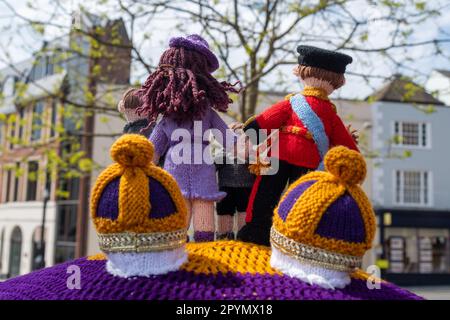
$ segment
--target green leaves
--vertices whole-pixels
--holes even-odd
[[[360,35],[360,41],[364,42],[368,41],[369,35],[370,34],[366,31]]]
[[[426,7],[426,2],[424,1],[418,1],[420,2],[416,2],[415,5],[416,9],[418,9],[420,11],[424,11]]]
[[[45,25],[41,23],[35,22],[30,22],[30,25],[34,31],[42,35],[45,33]]]
[[[94,166],[93,162],[92,160],[87,158],[82,158],[78,163],[78,168],[83,172],[91,172]]]
[[[405,158],[410,158],[412,155],[412,151],[410,150],[404,150],[403,153],[402,157]]]

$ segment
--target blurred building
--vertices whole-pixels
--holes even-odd
[[[97,163],[109,163],[108,150],[115,137],[110,134],[120,132],[124,121],[105,112],[87,112],[80,106],[87,105],[94,99],[96,106],[115,108],[118,98],[130,81],[131,50],[130,41],[122,20],[105,20],[82,11],[74,18],[72,31],[68,35],[43,44],[42,49],[26,62],[12,65],[0,71],[0,114],[4,120],[0,123],[0,278],[10,277],[29,272],[42,266],[40,241],[44,202],[46,206],[46,216],[44,233],[45,253],[45,266],[51,265],[86,254],[87,246],[89,211],[88,201],[91,181],[98,172],[81,177],[63,177],[59,169],[52,171],[45,169],[49,160],[49,148],[59,155],[72,152],[72,143],[58,141],[60,134],[56,125],[61,124],[66,132],[77,137],[80,151]],[[65,113],[68,103],[81,107],[73,109],[75,113],[79,110],[82,115],[77,119]],[[96,54],[103,48],[109,54],[103,55]],[[99,38],[95,42],[90,35],[95,33]]]
[[[381,250],[377,255],[383,267],[383,277],[400,285],[450,284],[450,200],[449,193],[450,173],[448,166],[450,155],[449,140],[450,108],[425,90],[408,79],[398,76],[371,97],[374,101],[371,106],[372,116],[372,145],[378,156],[373,160],[372,189],[372,199],[379,223],[379,238]]]

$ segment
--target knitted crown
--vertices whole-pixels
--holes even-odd
[[[332,149],[326,154],[324,161],[326,172],[311,172],[292,184],[281,200],[274,212],[273,225],[271,232],[271,243],[274,250],[272,262],[281,256],[288,256],[300,263],[303,277],[312,280],[308,275],[323,276],[322,282],[331,287],[343,287],[350,280],[345,275],[361,265],[363,255],[371,247],[376,227],[373,209],[369,200],[359,185],[364,180],[366,173],[366,165],[363,157],[357,152],[340,146]],[[276,268],[283,269],[283,263],[275,261],[272,265]],[[336,271],[341,281],[334,281],[336,273],[331,272]],[[315,267],[320,267],[319,273]],[[331,274],[331,279],[326,277]]]
[[[187,235],[187,210],[181,192],[174,178],[168,173],[152,163],[153,153],[153,145],[144,136],[135,134],[126,134],[119,138],[111,148],[111,157],[116,163],[111,165],[99,175],[91,194],[91,215],[96,229],[98,233],[100,249],[107,254],[110,260],[121,260],[115,265],[122,265],[127,270],[126,264],[121,263],[125,254],[148,253],[159,253],[182,248],[185,243]],[[152,270],[143,270],[150,267],[141,265],[138,274],[143,275],[154,274]],[[161,264],[164,259],[153,259],[153,268],[155,262]],[[160,265],[158,269],[159,274],[165,267]],[[137,258],[130,263],[139,263]],[[150,263],[148,254],[146,264]]]

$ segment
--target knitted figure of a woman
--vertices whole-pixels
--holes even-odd
[[[191,35],[186,37],[177,37],[170,40],[169,47],[161,56],[158,67],[147,79],[140,91],[143,101],[143,107],[138,111],[147,113],[152,124],[161,114],[162,118],[158,123],[151,134],[150,139],[155,148],[155,161],[161,154],[167,154],[164,163],[164,167],[176,180],[186,201],[188,209],[188,224],[193,219],[194,237],[195,241],[214,241],[214,202],[221,200],[227,194],[219,191],[214,163],[209,150],[209,132],[213,133],[216,139],[223,145],[232,148],[236,140],[236,136],[230,131],[225,123],[214,110],[225,113],[231,101],[226,92],[237,92],[229,83],[217,81],[211,74],[219,67],[217,58],[209,49],[208,43],[198,35]]]

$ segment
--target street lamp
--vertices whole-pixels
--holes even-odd
[[[45,239],[44,241],[45,233],[46,209],[50,196],[49,190],[46,187],[44,190],[43,215],[42,216],[41,229],[39,250],[39,254],[36,263],[39,269],[45,267]]]

